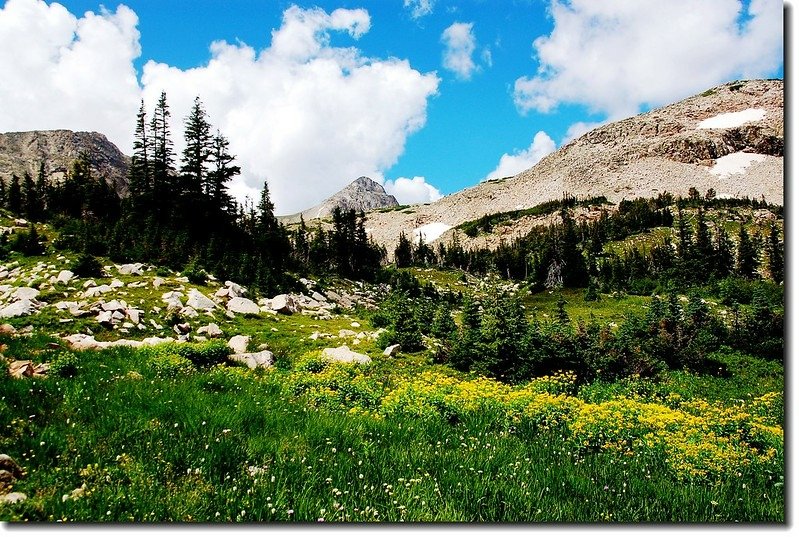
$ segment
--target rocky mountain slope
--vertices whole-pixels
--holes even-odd
[[[399,232],[422,233],[428,242],[447,241],[453,232],[450,228],[488,214],[532,207],[542,202],[561,198],[565,192],[578,197],[605,196],[612,202],[639,197],[650,197],[664,191],[684,196],[693,185],[703,194],[712,187],[719,196],[763,198],[772,203],[783,204],[784,191],[783,178],[784,119],[783,80],[751,80],[724,84],[671,105],[594,129],[546,157],[535,166],[511,178],[484,182],[426,205],[414,206],[412,210],[370,213],[366,224],[373,238],[393,252]]]
[[[399,205],[395,197],[386,193],[382,185],[363,175],[335,194],[325,200],[321,204],[296,214],[278,217],[285,223],[299,222],[301,214],[305,221],[318,218],[324,218],[332,214],[333,209],[337,207],[345,211],[353,209],[357,212],[397,206]]]
[[[68,171],[71,164],[82,153],[89,155],[94,173],[105,178],[109,185],[121,196],[126,196],[128,192],[127,172],[130,159],[103,135],[95,132],[75,132],[67,130],[0,133],[0,178],[8,182],[14,173],[21,178],[26,171],[35,178],[39,171],[40,164],[44,162],[46,175],[53,181],[61,181]]]

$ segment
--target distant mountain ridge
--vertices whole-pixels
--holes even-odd
[[[90,161],[92,171],[99,177],[103,177],[121,198],[128,195],[128,182],[127,175],[130,159],[102,134],[95,132],[75,132],[67,130],[44,130],[36,131],[0,133],[0,178],[8,183],[14,173],[21,179],[26,172],[36,179],[40,165],[44,163],[45,173],[51,181],[61,181],[68,172],[71,164],[84,152]]]
[[[383,186],[370,178],[361,176],[344,188],[328,198],[318,205],[295,214],[277,217],[284,223],[300,222],[300,215],[306,221],[330,216],[336,207],[344,211],[348,211],[353,209],[357,212],[366,212],[382,208],[398,206],[398,202],[393,195],[387,194]]]
[[[612,202],[641,197],[649,198],[665,191],[686,197],[690,187],[695,187],[703,194],[712,187],[719,196],[761,198],[781,206],[784,201],[784,85],[782,80],[745,80],[723,84],[678,102],[633,117],[603,125],[566,144],[531,168],[509,178],[487,181],[447,196],[435,202],[388,213],[374,212],[368,215],[367,225],[374,239],[392,252],[401,231],[408,234],[434,226],[440,229],[452,228],[485,215],[528,208],[547,201],[560,199],[565,193],[582,198],[604,196]],[[426,239],[448,242],[455,230],[429,235]]]

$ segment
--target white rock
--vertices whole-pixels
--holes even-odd
[[[165,281],[162,277],[157,277],[153,279],[152,284],[155,289],[157,289],[166,282]]]
[[[272,366],[274,362],[274,357],[273,353],[267,350],[263,350],[255,353],[239,353],[233,354],[228,357],[230,360],[245,364],[246,364],[249,369],[264,368],[268,368]]]
[[[74,276],[74,273],[68,270],[61,270],[58,274],[55,281],[65,284],[69,282]]]
[[[230,289],[223,287],[216,291],[215,296],[219,298],[226,298],[231,296],[231,292]]]
[[[228,342],[228,347],[232,349],[236,354],[241,354],[246,353],[248,345],[250,341],[250,336],[240,335],[236,335],[231,338]]]
[[[28,498],[24,493],[18,492],[11,492],[9,493],[0,495],[0,504],[14,504],[19,503],[24,501]]]
[[[0,309],[0,318],[6,318],[30,315],[36,312],[36,306],[30,299],[21,299],[6,306]]]
[[[143,263],[132,263],[130,264],[125,264],[118,267],[119,273],[125,275],[143,275],[143,269],[142,271]]]
[[[216,303],[198,290],[194,288],[188,291],[188,297],[186,305],[197,310],[209,312],[217,307]]]
[[[325,348],[322,352],[322,357],[330,361],[365,364],[371,362],[371,358],[367,355],[358,353],[350,350],[348,346],[344,345],[336,348]]]
[[[219,337],[223,335],[222,331],[217,324],[213,323],[208,324],[208,325],[201,327],[197,330],[197,334],[204,334],[212,338]]]
[[[18,287],[11,295],[11,300],[32,300],[36,298],[41,292],[37,289],[29,287]]]
[[[244,287],[231,281],[225,281],[224,285],[232,292],[231,296],[245,296],[248,290]]]
[[[140,311],[134,308],[129,308],[127,309],[126,310],[126,314],[127,318],[131,320],[131,322],[135,324],[139,324],[140,322]]]
[[[278,295],[271,299],[271,309],[279,313],[286,314],[291,314],[297,311],[297,307],[293,299],[290,295],[282,294]]]
[[[346,329],[340,329],[338,333],[338,337],[341,338],[356,336],[356,332],[352,330]]]
[[[87,289],[91,287],[95,287],[96,286],[96,282],[95,281],[90,279],[85,282],[84,281],[83,288],[86,289]]]
[[[113,313],[110,311],[103,311],[98,314],[96,318],[96,322],[100,324],[111,324],[113,316]]]
[[[186,306],[179,310],[179,314],[184,317],[189,318],[195,318],[200,315],[199,314],[195,309],[189,306]]]
[[[112,289],[116,289],[124,287],[126,285],[121,280],[114,278],[110,284],[109,284]]]
[[[400,351],[401,347],[399,344],[395,344],[387,347],[386,348],[383,352],[383,356],[389,357],[394,356]]]
[[[108,302],[102,304],[101,308],[105,311],[121,311],[126,309],[126,304],[123,302],[115,299]]]
[[[359,322],[353,321],[351,324],[352,327],[355,328],[359,328],[361,326]]]
[[[259,314],[260,310],[259,306],[251,300],[241,297],[233,297],[227,304],[227,308],[228,312],[244,314]]]

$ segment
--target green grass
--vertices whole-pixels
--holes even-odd
[[[663,457],[645,453],[629,456],[611,452],[577,451],[563,429],[510,428],[492,413],[465,414],[458,423],[393,414],[382,416],[309,404],[308,396],[293,389],[291,362],[271,372],[255,373],[239,368],[196,368],[173,377],[161,375],[137,350],[118,349],[79,353],[79,369],[75,378],[0,379],[0,448],[25,466],[29,475],[14,486],[30,498],[21,504],[0,507],[0,520],[28,521],[326,521],[681,522],[784,521],[784,494],[767,476],[749,472],[742,478],[725,478],[717,482],[675,481]],[[696,396],[708,392],[708,382],[718,384],[717,396],[743,397],[766,378],[776,388],[781,377],[779,369],[741,355],[731,357],[745,377],[727,385],[725,379],[704,380],[676,374],[669,378],[668,390]],[[423,355],[403,355],[397,360],[378,360],[369,367],[353,371],[387,390],[398,373],[415,377],[428,369],[448,373],[447,367],[430,365]],[[46,351],[46,336],[5,340],[7,356],[49,360],[55,351]],[[85,483],[86,494],[76,499],[61,499]]]

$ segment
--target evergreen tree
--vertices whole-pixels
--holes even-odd
[[[718,226],[715,235],[713,251],[713,272],[717,277],[722,278],[727,276],[733,272],[735,263],[733,248],[733,244],[724,226]]]
[[[170,174],[174,169],[174,153],[169,122],[171,116],[166,99],[166,93],[162,91],[154,111],[150,124],[149,142],[151,149],[149,153],[152,155],[152,172],[153,190],[155,194],[155,200],[163,207],[164,196],[172,189]]]
[[[207,179],[203,189],[205,195],[210,198],[214,208],[231,214],[233,208],[232,199],[228,193],[227,183],[242,172],[238,165],[231,165],[236,158],[229,153],[229,141],[217,130],[216,134],[211,141],[211,157],[214,167],[207,175]]]
[[[451,314],[450,308],[447,304],[442,302],[438,307],[435,312],[431,329],[431,334],[436,337],[444,341],[451,339],[457,331],[457,327]]]
[[[37,220],[39,216],[39,212],[38,208],[39,204],[39,197],[35,187],[35,183],[31,175],[26,171],[23,176],[22,191],[23,205],[22,210],[26,217],[31,220]]]
[[[394,253],[394,260],[397,268],[410,267],[413,263],[413,248],[411,243],[403,231],[401,231]]]
[[[45,218],[50,204],[51,193],[46,174],[44,162],[40,162],[39,168],[36,181],[36,190],[39,198],[37,208],[40,218]]]
[[[737,274],[745,278],[754,278],[757,272],[758,260],[756,247],[745,228],[742,222],[739,230],[736,261],[735,269]]]
[[[20,214],[22,209],[22,192],[19,178],[16,174],[12,175],[11,182],[8,189],[8,204],[7,204],[9,211],[15,214]]]
[[[678,198],[677,202],[678,212],[678,232],[677,255],[680,260],[684,262],[689,259],[691,252],[691,246],[692,246],[689,234],[688,225],[682,206],[683,202],[681,198]]]
[[[184,137],[186,144],[183,154],[181,171],[184,175],[184,191],[199,196],[208,182],[206,178],[208,162],[212,155],[211,142],[211,126],[207,119],[207,115],[199,98],[196,97],[191,110],[185,121]],[[206,187],[206,194],[210,194],[210,189]]]
[[[137,116],[134,136],[133,153],[128,173],[129,185],[131,196],[140,196],[146,193],[150,192],[152,186],[150,177],[152,165],[149,153],[151,146],[151,142],[148,134],[146,116],[143,99]]]
[[[774,282],[779,284],[783,282],[784,276],[784,249],[783,244],[780,240],[779,235],[779,231],[776,225],[771,224],[766,245],[767,261],[767,265],[769,276]]]
[[[695,254],[697,259],[704,260],[705,262],[713,257],[713,247],[711,235],[705,218],[704,210],[700,206],[697,212],[694,245]]]

